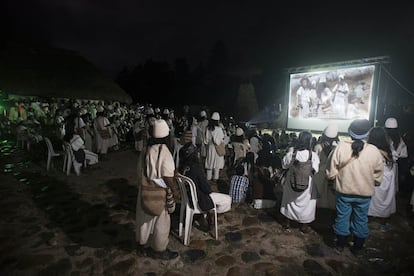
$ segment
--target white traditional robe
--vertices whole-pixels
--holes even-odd
[[[307,189],[301,193],[293,191],[289,184],[285,183],[283,187],[283,194],[281,206],[280,211],[284,216],[292,220],[296,221],[300,223],[309,223],[315,220],[316,203],[317,193],[316,189],[312,182],[312,175],[309,178],[309,185]],[[296,152],[296,159],[303,162],[309,159],[309,151],[305,150]],[[282,167],[287,168],[291,162],[292,158],[293,151],[291,149],[284,157],[282,160]],[[312,167],[316,173],[318,172],[319,166],[319,158],[316,153],[312,152]]]

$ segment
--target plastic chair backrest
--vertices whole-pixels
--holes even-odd
[[[185,195],[183,196],[187,197],[187,201],[188,201],[187,190],[189,191],[191,196],[191,199],[192,207],[189,201],[189,205],[191,209],[192,208],[196,214],[206,213],[204,212],[206,211],[202,211],[199,206],[198,204],[198,200],[195,183],[194,183],[192,179],[183,175],[179,175],[179,176],[183,181],[182,183],[184,187],[183,187],[185,190]]]
[[[44,139],[46,143],[48,149],[50,153],[52,153],[54,155],[57,153],[55,152],[52,144],[49,138],[48,137],[44,137]]]

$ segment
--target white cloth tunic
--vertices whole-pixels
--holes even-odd
[[[220,156],[218,155],[216,150],[214,144],[219,144],[223,142],[224,142],[224,133],[223,129],[217,126],[216,125],[213,131],[207,130],[204,143],[206,144],[207,152],[207,154],[205,162],[205,168],[209,170],[216,169],[222,169],[224,166],[224,156]]]
[[[118,142],[116,137],[114,136],[115,134],[110,126],[110,122],[107,118],[102,116],[99,116],[95,119],[94,124],[95,136],[96,138],[97,152],[101,154],[105,154],[107,153],[109,148],[117,144]],[[108,128],[112,138],[108,139],[103,139],[100,134],[98,130],[104,130]]]
[[[139,189],[136,208],[136,220],[137,224],[136,235],[136,240],[142,245],[148,244],[156,251],[162,251],[166,250],[169,240],[170,224],[171,226],[170,216],[167,210],[163,210],[160,216],[154,216],[147,214],[142,210],[140,189]],[[140,160],[138,166],[138,180],[141,184],[142,170],[145,169],[148,177],[150,179],[165,177],[174,177],[175,166],[174,161],[170,152],[166,145],[162,145],[161,153],[159,154],[160,144],[156,144],[148,148],[148,151],[146,157],[146,167],[143,169],[142,159],[144,152],[141,152]],[[159,155],[160,161],[157,162]]]
[[[371,199],[368,215],[376,217],[387,218],[396,212],[396,202],[395,198],[396,190],[395,182],[397,169],[395,164],[391,167],[387,166],[384,158],[384,173],[382,181],[380,185],[375,187],[375,192]]]
[[[281,206],[280,211],[284,216],[292,220],[296,221],[300,223],[309,223],[315,220],[316,202],[317,193],[312,183],[312,176],[309,176],[309,185],[307,189],[301,193],[293,191],[290,185],[284,182],[283,189],[283,193]],[[282,167],[286,169],[289,165],[292,159],[293,150],[292,152],[292,148],[282,159]],[[309,159],[309,151],[305,150],[296,152],[296,159],[303,162]],[[316,153],[312,152],[312,167],[316,173],[318,172],[319,166],[319,158]]]

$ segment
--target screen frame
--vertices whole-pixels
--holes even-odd
[[[293,75],[315,75],[326,74],[334,72],[339,72],[357,70],[364,67],[373,66],[373,72],[370,87],[369,104],[369,109],[366,115],[363,117],[369,120],[372,126],[376,120],[378,104],[378,94],[380,70],[381,68],[379,62],[359,62],[351,64],[344,62],[340,64],[328,64],[293,68],[288,70],[286,76],[286,90],[285,105],[287,106],[286,111],[286,116],[285,129],[291,131],[300,131],[304,130],[319,133],[323,131],[328,124],[333,123],[338,125],[339,133],[346,133],[350,124],[355,118],[340,119],[328,118],[319,118],[293,119],[290,114],[292,106],[291,102],[293,94],[291,80]]]

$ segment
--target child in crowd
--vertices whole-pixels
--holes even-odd
[[[235,170],[235,175],[233,175],[231,179],[230,186],[229,194],[232,198],[232,202],[234,203],[238,203],[245,202],[249,184],[249,180],[247,176],[244,175],[244,168],[242,165],[238,165]]]

